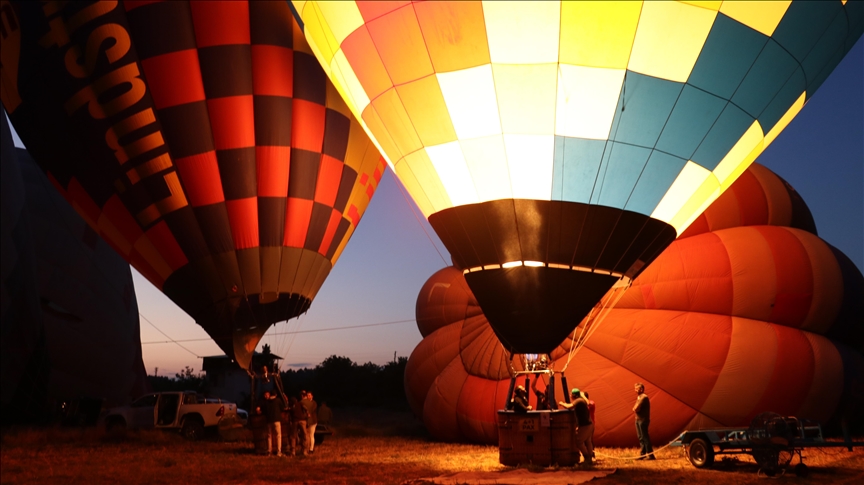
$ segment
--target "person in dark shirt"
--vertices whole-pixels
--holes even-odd
[[[282,457],[281,434],[281,402],[273,395],[269,392],[264,392],[264,411],[267,418],[269,431],[268,448],[268,455],[272,454],[275,446],[275,456]]]
[[[301,400],[291,397],[289,401],[293,430],[292,428],[290,439],[290,455],[300,454],[307,455],[306,438],[306,430],[308,415],[307,409],[303,404]]]
[[[639,460],[647,459],[652,460],[656,459],[654,455],[649,433],[650,417],[650,402],[645,390],[644,384],[640,383],[636,383],[634,387],[637,397],[633,410],[635,414],[636,421],[635,422],[637,434],[641,447]]]
[[[527,392],[523,386],[520,385],[515,389],[513,398],[511,402],[511,406],[514,411],[518,413],[524,413],[533,409],[528,403],[528,396]]]
[[[314,436],[318,421],[318,406],[314,399],[313,393],[311,391],[307,391],[302,403],[307,408],[306,441],[306,447],[305,451],[309,453],[314,453]]]
[[[593,445],[589,440],[593,433],[594,425],[591,419],[587,401],[582,395],[578,387],[571,390],[571,402],[567,403],[560,401],[559,406],[568,409],[574,409],[576,416],[576,422],[574,443],[577,449],[584,458],[583,465],[588,466],[593,466]]]
[[[318,418],[318,422],[323,425],[330,425],[333,415],[332,411],[327,405],[326,401],[322,401],[317,413]]]
[[[533,381],[531,385],[533,391],[537,399],[536,410],[549,410],[549,405],[547,395],[548,388],[543,391],[538,391],[536,384],[540,379],[539,375],[538,378]]]

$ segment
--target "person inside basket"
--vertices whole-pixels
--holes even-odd
[[[528,394],[525,388],[521,384],[515,388],[513,399],[511,401],[511,407],[515,412],[520,413],[524,413],[532,409],[528,402]]]

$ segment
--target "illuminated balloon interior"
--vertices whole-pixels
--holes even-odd
[[[293,1],[292,5],[315,56],[447,247],[499,338],[510,351],[545,354],[561,341],[616,282],[633,280],[772,143],[860,36],[864,23],[858,2],[661,2],[496,2],[345,2]],[[540,337],[532,329],[546,328]]]

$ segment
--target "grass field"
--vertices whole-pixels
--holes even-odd
[[[178,485],[307,483],[312,484],[387,484],[420,483],[418,479],[468,471],[495,472],[509,470],[499,464],[497,447],[439,443],[429,440],[418,421],[405,414],[379,412],[344,413],[335,427],[337,434],[318,446],[314,454],[303,457],[264,457],[253,454],[252,442],[228,442],[213,440],[189,442],[170,432],[130,432],[123,436],[112,436],[97,428],[69,429],[62,428],[5,430],[0,443],[0,481],[4,484],[165,484]],[[711,470],[698,470],[692,467],[679,449],[666,448],[658,453],[658,460],[652,462],[617,459],[635,455],[636,449],[598,448],[597,468],[615,470],[613,474],[595,481],[599,485],[614,484],[697,483],[704,485],[765,483],[766,477],[757,474],[757,467],[750,456],[721,459]],[[800,479],[791,473],[775,478],[782,483],[807,484],[839,483],[864,484],[864,450],[831,449],[823,451],[813,450],[805,453],[805,462],[810,466],[810,477]],[[529,468],[538,478],[541,484],[543,468]]]

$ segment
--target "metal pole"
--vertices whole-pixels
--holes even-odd
[[[512,376],[510,382],[507,395],[507,400],[505,404],[505,410],[512,410],[512,398],[515,386],[516,376]]]
[[[566,381],[566,376],[562,373],[561,380],[562,382],[562,386],[564,394],[564,398],[565,402],[569,404],[571,402],[570,397],[570,392],[568,388],[567,379]]]

